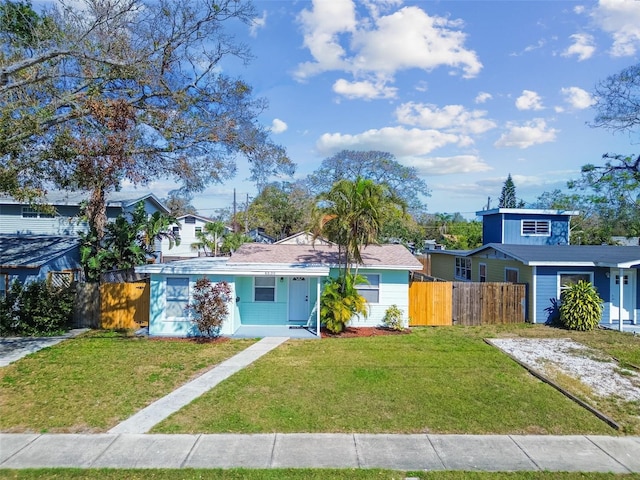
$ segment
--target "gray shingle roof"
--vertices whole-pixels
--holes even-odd
[[[79,246],[81,240],[77,237],[65,236],[47,236],[43,235],[33,236],[25,236],[3,235],[0,238],[0,267],[9,268],[38,268],[47,263],[63,255],[69,251]]]
[[[505,244],[488,244],[471,251],[467,255],[481,256],[488,249],[494,249],[518,260],[527,265],[558,265],[562,264],[571,265],[620,267],[627,268],[631,266],[640,264],[640,247],[636,246],[584,245],[527,245]]]

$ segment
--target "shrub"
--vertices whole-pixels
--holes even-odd
[[[568,285],[561,295],[560,316],[560,322],[567,328],[572,330],[587,331],[593,330],[600,321],[602,316],[603,306],[603,301],[598,294],[596,289],[591,283],[581,280],[574,284]]]
[[[207,277],[198,279],[194,288],[193,299],[193,303],[188,305],[188,309],[194,312],[193,320],[201,333],[208,337],[218,337],[223,323],[229,312],[228,303],[231,297],[231,290],[228,283],[223,281],[213,284]]]
[[[73,289],[69,287],[62,288],[49,286],[45,281],[36,281],[30,282],[25,285],[18,281],[14,281],[7,292],[5,298],[0,301],[0,334],[5,335],[34,336],[49,336],[61,334],[68,329],[72,319],[74,299]]]
[[[334,333],[339,333],[343,331],[346,325],[354,315],[360,315],[367,317],[368,313],[367,302],[365,298],[361,296],[356,288],[356,284],[366,283],[366,279],[359,275],[346,274],[338,278],[330,278],[325,284],[320,300],[320,314],[321,320],[328,330]]]
[[[383,322],[386,327],[392,330],[400,331],[404,330],[403,312],[398,306],[394,304],[387,309],[383,318]]]

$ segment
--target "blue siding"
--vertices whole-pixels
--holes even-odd
[[[504,243],[502,240],[502,214],[496,214],[494,215],[486,215],[482,217],[483,229],[483,244],[494,243]]]
[[[604,308],[602,321],[609,321],[610,299],[610,279],[605,276],[610,268],[576,267],[545,267],[537,266],[536,287],[536,323],[545,323],[558,313],[554,306],[558,300],[558,274],[569,272],[593,273],[593,282],[600,296],[604,301]]]
[[[525,213],[497,213],[491,214],[483,215],[483,244],[493,243],[539,245],[548,245],[569,244],[569,227],[570,215],[565,215],[533,213],[529,214]],[[522,220],[538,220],[550,222],[550,235],[522,235]]]

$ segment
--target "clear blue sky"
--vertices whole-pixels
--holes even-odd
[[[302,177],[316,169],[322,160],[344,149],[389,151],[403,164],[414,166],[432,191],[426,201],[429,212],[461,212],[468,217],[487,204],[488,196],[494,208],[507,175],[512,174],[518,197],[532,203],[542,192],[564,187],[567,180],[578,177],[581,164],[600,163],[603,152],[640,153],[639,139],[587,126],[594,116],[591,93],[599,80],[639,61],[640,39],[640,0],[564,1],[467,1],[335,0],[299,1],[255,0],[259,18],[251,29],[238,29],[235,36],[248,44],[256,58],[247,66],[225,64],[226,73],[241,76],[254,87],[256,95],[267,99],[270,107],[259,119],[272,129],[274,141],[284,146],[298,167],[296,176]],[[240,201],[256,193],[252,184],[245,181],[246,169],[240,164],[238,178],[221,186],[213,186],[193,202],[203,215],[213,214],[213,208],[229,206],[234,186]]]

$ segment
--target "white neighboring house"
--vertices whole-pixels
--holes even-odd
[[[216,220],[194,214],[189,214],[177,217],[178,224],[172,226],[173,237],[181,239],[179,245],[174,244],[171,249],[169,239],[163,239],[161,244],[162,262],[167,262],[197,257],[205,255],[202,251],[195,250],[190,246],[197,241],[196,233],[204,230],[204,226],[209,223],[212,223]]]

